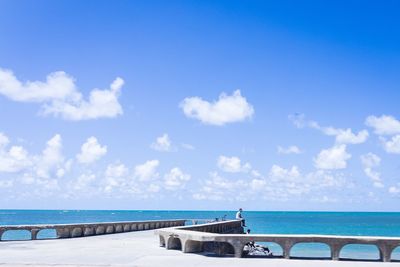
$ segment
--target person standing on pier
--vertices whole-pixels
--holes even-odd
[[[245,222],[245,220],[242,215],[242,210],[243,212],[242,208],[239,208],[238,212],[236,214],[236,218],[237,220],[241,220],[242,222],[242,226],[245,227],[246,227]]]

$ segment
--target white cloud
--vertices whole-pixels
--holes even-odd
[[[171,169],[169,173],[165,174],[164,179],[166,189],[171,190],[176,190],[184,187],[185,183],[191,179],[191,176],[188,174],[183,173],[179,168],[175,167],[176,168]]]
[[[185,143],[181,143],[181,145],[184,149],[191,150],[195,150],[195,147],[193,145]]]
[[[169,134],[164,133],[162,136],[158,137],[154,143],[152,143],[150,147],[155,150],[159,151],[163,151],[168,152],[166,151],[171,151],[171,141],[168,135]]]
[[[400,186],[398,183],[398,186],[391,186],[388,190],[389,193],[395,195],[399,194],[400,192]]]
[[[350,154],[346,152],[346,145],[342,144],[343,145],[336,145],[331,148],[322,150],[314,160],[314,164],[316,168],[321,169],[325,169],[329,170],[336,169],[342,169],[346,168],[347,164],[347,160],[351,158]]]
[[[143,164],[135,166],[134,171],[134,176],[140,180],[141,181],[146,181],[159,177],[159,173],[157,172],[157,168],[159,165],[159,161],[157,160],[151,160],[147,161]]]
[[[228,179],[220,176],[217,172],[210,173],[210,178],[202,182],[202,185],[192,195],[193,199],[200,200],[231,201],[244,201],[249,200],[258,201],[263,200],[284,201],[298,199],[304,200],[303,196],[308,195],[312,191],[316,198],[323,201],[321,194],[325,195],[331,193],[333,189],[341,189],[345,186],[350,186],[342,176],[338,174],[333,174],[327,171],[319,170],[303,175],[296,165],[286,169],[278,165],[273,165],[267,177],[260,176],[255,178],[237,179],[232,178]]]
[[[366,119],[365,124],[370,127],[374,128],[374,132],[379,135],[390,135],[399,134],[400,132],[400,121],[395,118],[396,117],[385,115],[383,115],[379,117],[373,116],[368,116]]]
[[[247,188],[248,184],[243,180],[230,180],[220,176],[217,172],[210,172],[210,179],[205,180],[203,186],[201,186],[197,192],[193,193],[192,197],[197,200],[205,200],[226,201],[233,201],[237,200],[241,201],[249,197],[249,192],[243,189]]]
[[[80,175],[74,184],[73,187],[74,190],[86,190],[88,186],[96,180],[96,175],[92,173],[84,173]]]
[[[345,144],[360,144],[365,142],[369,138],[369,134],[367,130],[362,130],[357,133],[353,133],[350,128],[345,129],[335,128],[331,126],[325,127],[320,126],[317,122],[313,121],[307,121],[304,114],[299,114],[295,113],[297,114],[289,115],[289,118],[297,128],[309,127],[320,131],[324,134],[330,136],[335,136],[335,141],[336,145]]]
[[[270,173],[270,177],[277,178],[294,179],[292,178],[296,179],[301,176],[297,166],[292,166],[292,168],[290,169],[286,169],[281,167],[277,165],[273,165],[271,168]]]
[[[109,164],[105,172],[105,178],[103,182],[104,183],[103,187],[105,192],[108,193],[112,192],[115,188],[122,189],[124,190],[128,188],[128,184],[129,182],[127,181],[128,169],[124,164],[120,163],[117,163],[113,164]]]
[[[364,169],[364,173],[370,178],[372,182],[374,187],[381,188],[385,187],[381,178],[381,174],[378,172],[373,170],[373,168],[375,168],[379,166],[381,161],[381,159],[376,155],[370,152],[370,153],[365,154],[360,157]]]
[[[239,172],[244,172],[248,171],[252,168],[251,167],[249,163],[246,163],[242,165],[241,160],[241,159],[237,157],[233,157],[219,156],[217,160],[217,166],[222,170],[226,172],[236,173]]]
[[[107,146],[101,146],[98,141],[96,137],[93,136],[88,138],[86,142],[81,146],[81,151],[76,157],[78,161],[78,162],[87,164],[92,163],[96,161],[102,157],[107,153]]]
[[[24,83],[18,80],[11,70],[0,69],[0,93],[13,101],[22,102],[33,102],[41,104],[42,114],[58,116],[68,120],[84,120],[102,118],[111,118],[123,114],[122,108],[118,101],[120,90],[125,82],[119,77],[114,80],[109,89],[104,90],[94,89],[90,92],[89,101],[85,100],[82,94],[77,88],[74,78],[62,71],[50,73],[47,77],[45,82],[37,81],[28,81]]]
[[[0,132],[0,172],[4,172],[13,173],[18,172],[32,165],[32,163],[29,157],[28,153],[23,147],[19,146],[12,146],[7,152],[6,148],[9,142],[9,138]]]
[[[217,101],[211,102],[206,101],[199,97],[190,97],[184,99],[180,106],[187,117],[197,119],[206,124],[222,126],[228,123],[238,122],[243,121],[252,117],[254,113],[254,109],[252,105],[247,102],[246,98],[242,97],[240,90],[236,90],[232,95],[227,95],[223,92]]]
[[[62,153],[62,140],[61,135],[57,134],[50,139],[47,143],[45,148],[40,156],[35,157],[36,161],[36,173],[38,177],[45,178],[50,178],[50,172],[60,167],[64,161],[64,157]]]
[[[297,146],[293,145],[291,146],[290,146],[286,148],[279,146],[278,145],[277,150],[278,154],[301,154],[302,152]]]
[[[377,167],[379,166],[381,161],[380,157],[370,152],[367,154],[361,155],[361,161],[364,167],[368,168],[372,168]]]
[[[381,139],[383,143],[383,148],[384,146],[385,151],[389,153],[400,154],[400,134],[394,136],[389,140],[382,138]]]

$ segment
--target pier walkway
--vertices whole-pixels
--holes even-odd
[[[125,267],[129,266],[142,267],[177,267],[181,266],[206,267],[224,266],[229,267],[259,267],[263,266],[278,267],[381,267],[385,266],[400,267],[400,263],[365,262],[317,260],[288,260],[280,258],[262,259],[237,258],[233,257],[219,257],[202,253],[197,254],[189,253],[183,253],[178,250],[167,250],[159,246],[158,239],[153,230],[93,236],[81,238],[75,238],[44,240],[12,241],[0,242],[0,267],[34,267],[38,266],[53,267],[73,267],[77,266],[84,267]]]

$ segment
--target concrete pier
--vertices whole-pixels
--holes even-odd
[[[184,226],[186,220],[183,219],[179,220],[164,220],[142,221],[116,222],[89,223],[81,224],[60,224],[38,225],[16,225],[0,226],[0,242],[5,232],[12,230],[23,231],[29,231],[31,234],[31,239],[36,240],[40,231],[47,229],[54,229],[56,232],[57,238],[71,238],[95,235],[110,234],[124,232],[147,230],[168,227]]]
[[[291,257],[291,250],[296,244],[303,243],[320,243],[325,244],[330,248],[331,260],[340,260],[340,252],[344,246],[351,244],[373,245],[376,246],[379,252],[381,261],[386,262],[391,261],[391,256],[394,249],[400,245],[400,238],[364,236],[344,236],[322,235],[277,235],[253,234],[245,235],[236,233],[243,233],[241,222],[236,220],[231,221],[218,222],[201,225],[193,226],[172,227],[172,228],[156,230],[160,238],[160,245],[164,246],[168,249],[181,249],[184,253],[195,252],[200,252],[204,250],[204,245],[211,242],[223,245],[225,248],[222,252],[218,250],[218,253],[231,254],[239,258],[243,256],[243,249],[246,243],[252,242],[272,242],[277,244],[282,248],[283,254],[283,258],[288,259]]]
[[[213,267],[217,266],[226,267],[263,267],[267,266],[274,267],[382,267],[386,266],[395,267],[400,267],[400,263],[393,262],[389,264],[375,261],[335,261],[314,259],[310,260],[294,259],[288,260],[281,258],[258,259],[217,256],[205,253],[183,253],[179,250],[167,250],[158,245],[158,236],[154,235],[154,230],[140,231],[128,232],[105,235],[90,236],[83,238],[71,238],[61,239],[16,241],[0,242],[0,267],[6,267],[44,267],[129,267],[183,267],[190,266]]]

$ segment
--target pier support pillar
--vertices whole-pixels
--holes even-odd
[[[0,242],[2,240],[2,236],[5,231],[4,230],[0,230]]]
[[[245,243],[242,242],[238,240],[233,240],[229,242],[227,243],[229,243],[233,246],[234,250],[234,256],[237,258],[241,258],[243,255],[243,248],[244,250]]]
[[[288,240],[286,240],[283,245],[283,246],[281,245],[283,252],[283,257],[286,259],[290,259],[290,251],[294,244],[292,241]]]
[[[335,261],[338,261],[340,258],[340,252],[343,246],[343,244],[329,244],[331,252],[331,259]]]
[[[380,253],[380,257],[381,261],[386,262],[390,262],[391,260],[391,254],[394,248],[392,246],[384,244],[383,244],[378,245],[378,246]]]
[[[31,229],[31,238],[32,240],[36,240],[37,239],[38,231],[39,233],[40,229]]]

